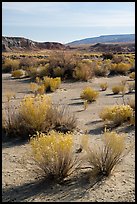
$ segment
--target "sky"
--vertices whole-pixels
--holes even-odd
[[[124,34],[135,34],[135,2],[2,2],[2,35],[12,37],[24,37],[35,41],[42,42],[48,42],[46,41],[55,42],[66,43],[77,40],[93,37],[97,37],[101,35]]]

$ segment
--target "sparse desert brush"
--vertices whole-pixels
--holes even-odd
[[[76,66],[76,65],[80,59],[79,60],[79,56],[75,53],[73,52],[59,51],[54,51],[56,52],[52,52],[52,53],[49,57],[50,70],[51,72],[50,76],[53,77],[54,75],[54,68],[57,67],[61,67],[62,71],[63,69],[63,74],[62,78],[65,79],[73,79],[73,73],[74,69]],[[53,71],[53,76],[52,74]]]
[[[62,68],[58,66],[59,67],[57,67],[53,69],[53,73],[54,77],[58,77],[62,78],[64,74],[64,69],[62,69]]]
[[[125,61],[125,57],[122,55],[114,55],[113,60],[112,58],[112,62],[117,64],[122,62],[123,64]]]
[[[123,97],[125,94],[127,89],[126,86],[121,84],[120,87],[120,92],[122,95]]]
[[[59,77],[53,78],[47,77],[43,77],[43,83],[45,87],[46,92],[50,91],[53,92],[57,89],[58,89],[61,83],[61,78]]]
[[[65,133],[69,131],[70,132],[71,132],[76,128],[77,124],[77,120],[74,114],[70,112],[68,108],[66,106],[56,105],[52,105],[49,111],[48,112],[48,113],[46,120],[48,125],[49,123],[49,127],[47,127],[48,132],[50,130],[54,130]]]
[[[35,79],[38,75],[38,71],[36,67],[28,67],[26,70],[26,72],[27,76],[28,76],[33,79]]]
[[[103,53],[101,57],[103,57],[103,60],[108,59],[112,60],[114,56],[113,53]]]
[[[30,144],[32,149],[32,153],[33,157],[41,171],[41,175],[45,178],[48,179],[53,180],[56,182],[62,182],[62,181],[73,173],[78,165],[74,152],[74,147],[73,136],[70,132],[65,134],[53,131],[52,131],[47,134],[37,132],[37,134],[33,136],[30,140]]]
[[[128,83],[128,89],[129,93],[133,93],[131,92],[135,91],[135,81],[133,82]]]
[[[104,91],[108,88],[108,85],[106,81],[105,83],[101,83],[100,86],[101,90]]]
[[[94,75],[97,76],[105,76],[103,77],[107,76],[110,68],[110,64],[106,62],[102,62],[98,63],[98,65],[94,67]]]
[[[86,87],[82,92],[80,96],[81,98],[88,101],[89,102],[97,101],[96,100],[99,94],[99,92],[94,90],[94,89],[90,87]]]
[[[126,88],[124,85],[120,84],[112,87],[112,92],[115,94],[119,94],[121,92],[123,96],[124,92],[125,94]]]
[[[121,62],[117,64],[113,64],[112,62],[111,66],[110,71],[111,76],[113,74],[117,74],[126,75],[130,69],[131,67],[132,66],[128,63],[125,63]]]
[[[7,58],[6,60],[5,58],[4,64],[2,66],[2,71],[5,72],[10,72],[16,70],[20,68],[19,64],[19,60],[12,60]]]
[[[56,89],[58,89],[61,83],[61,78],[59,77],[55,77],[57,78],[51,78],[50,83],[50,89],[53,93]]]
[[[33,130],[38,131],[40,131],[44,129],[44,125],[46,121],[46,117],[51,106],[51,100],[49,96],[45,95],[38,95],[35,97],[27,96],[23,98],[24,99],[20,102],[20,106],[18,111],[20,119],[24,125],[24,126],[28,127]]]
[[[97,143],[91,141],[89,145],[88,139],[85,140],[86,143],[84,144],[83,148],[86,152],[87,154],[87,158],[91,167],[91,179],[100,179],[104,177],[105,176],[109,176],[116,166],[121,162],[124,157],[128,152],[125,151],[125,134],[118,134],[115,132],[105,132],[101,138],[101,141]]]
[[[35,82],[38,84],[40,84],[41,80],[40,77],[36,77]]]
[[[125,122],[129,122],[133,115],[133,109],[128,105],[115,105],[113,106],[107,107],[102,110],[99,115],[101,119],[107,123],[111,123],[115,125],[120,125],[124,123]]]
[[[24,75],[24,71],[22,70],[15,70],[11,72],[11,76],[15,78],[19,78],[23,76]]]
[[[37,94],[39,94],[41,95],[45,93],[45,88],[44,84],[40,84],[42,85],[38,85],[37,92],[36,90]]]
[[[33,57],[29,58],[31,57],[26,56],[25,57],[20,59],[19,61],[20,65],[21,68],[25,69],[29,67],[35,67],[37,65],[37,61],[39,61]]]
[[[49,67],[49,63],[45,64],[47,65],[39,66],[38,70],[38,74],[40,78],[47,76],[51,75],[50,74]]]
[[[87,80],[93,77],[93,71],[88,63],[80,62],[82,63],[78,63],[78,64],[75,68],[73,74],[74,79],[78,80],[87,81],[89,81]]]
[[[30,85],[31,92],[32,92],[36,95],[38,88],[39,85],[36,83],[31,82]]]
[[[134,80],[135,80],[135,72],[133,72],[129,74],[129,77]]]
[[[50,97],[45,94],[43,95],[29,96],[25,96],[22,100],[19,107],[18,107],[15,111],[13,107],[11,107],[9,102],[8,103],[8,108],[6,114],[6,119],[7,117],[5,124],[6,124],[5,128],[4,128],[7,135],[16,137],[27,138],[38,131],[44,132],[48,132],[54,129],[54,130],[66,133],[66,132],[75,130],[76,124],[76,120],[75,116],[68,111],[67,108],[57,107],[54,106],[51,101]],[[12,96],[11,95],[9,100],[10,101]]]
[[[17,96],[16,95],[15,92],[11,91],[7,92],[6,91],[5,95],[7,99],[7,102],[11,102],[9,101]]]
[[[121,85],[125,86],[127,81],[128,80],[125,79],[121,80]]]

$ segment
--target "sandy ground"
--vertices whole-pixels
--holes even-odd
[[[42,182],[38,177],[34,170],[35,169],[35,165],[31,159],[29,154],[30,150],[30,145],[26,142],[22,142],[15,140],[10,141],[4,141],[2,144],[2,176],[3,202],[48,202],[57,201],[64,202],[64,201],[85,202],[135,202],[135,145],[119,166],[115,170],[109,178],[93,186],[87,179],[86,172],[79,171],[68,181],[61,185],[57,184],[50,184],[47,182]],[[77,119],[77,124],[79,131],[77,134],[77,139],[82,132],[87,131],[94,140],[98,139],[102,133],[103,130],[101,121],[99,117],[99,113],[103,107],[114,104],[122,104],[123,102],[121,95],[113,95],[111,90],[112,86],[117,84],[125,79],[129,81],[129,78],[125,76],[115,76],[117,77],[105,78],[95,78],[88,82],[70,82],[62,83],[60,88],[55,92],[49,94],[55,104],[67,105],[72,113],[74,113]],[[6,94],[8,91],[12,91],[16,93],[16,98],[11,101],[13,106],[17,105],[24,95],[30,94],[29,81],[28,79],[11,79],[10,74],[2,74],[2,108],[5,109],[6,105]],[[83,110],[83,102],[80,98],[80,94],[83,88],[89,86],[90,86],[101,92],[96,102],[89,104],[86,110]],[[135,127],[123,126],[117,128],[117,132],[125,132],[127,135],[127,144],[134,144],[135,138]],[[99,84],[102,82],[108,82],[108,88],[105,92],[100,91]],[[125,100],[136,95],[133,93],[130,94],[125,94]]]

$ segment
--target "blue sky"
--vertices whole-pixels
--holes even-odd
[[[54,42],[67,43],[76,40],[103,35],[116,34],[130,34],[135,33],[135,2],[2,2],[2,36],[10,36],[23,37],[28,38],[32,40],[41,42],[44,41],[50,41]]]

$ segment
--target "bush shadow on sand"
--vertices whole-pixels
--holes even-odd
[[[78,176],[73,177],[68,180],[65,181],[61,184],[56,184],[50,181],[39,180],[35,182],[35,181],[29,182],[31,183],[26,183],[19,186],[16,186],[5,189],[3,189],[2,198],[3,196],[3,202],[20,202],[25,201],[30,202],[29,199],[34,200],[39,194],[39,197],[43,198],[44,201],[51,201],[50,197],[51,199],[52,197],[52,201],[72,201],[77,199],[81,199],[85,196],[89,189],[93,189],[92,188],[96,183],[96,185],[100,185],[99,179],[95,179],[93,182],[89,181],[89,170],[85,172],[80,172]]]

